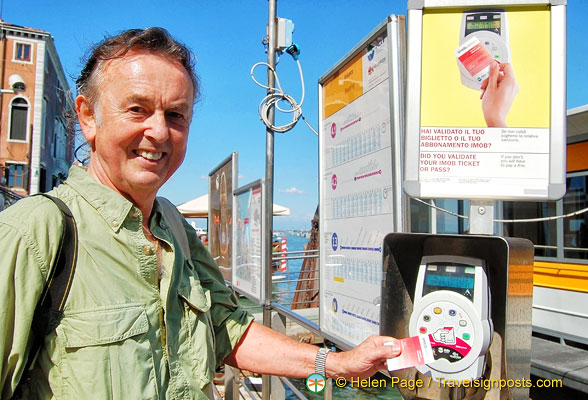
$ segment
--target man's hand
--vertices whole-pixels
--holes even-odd
[[[490,75],[488,79],[483,82],[481,87],[482,109],[486,123],[488,127],[506,127],[506,117],[519,90],[511,64],[494,62],[490,68]]]
[[[397,357],[401,352],[401,347],[400,342],[396,339],[391,337],[374,335],[369,337],[363,342],[352,350],[338,353],[329,353],[327,357],[326,368],[328,377],[333,377],[358,378],[362,379],[370,377],[380,370],[386,369],[386,359]],[[387,345],[384,343],[392,343]]]

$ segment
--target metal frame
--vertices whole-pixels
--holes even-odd
[[[387,57],[390,112],[392,175],[392,199],[393,225],[390,229],[396,231],[405,231],[409,229],[408,219],[400,216],[408,215],[410,204],[406,197],[401,190],[394,190],[401,187],[403,178],[403,165],[402,161],[404,149],[403,139],[404,135],[404,73],[406,64],[405,47],[405,16],[390,15],[378,25],[324,74],[319,79],[319,92],[318,96],[319,118],[319,174],[322,174],[325,168],[325,161],[321,152],[325,145],[325,131],[323,125],[324,118],[323,105],[323,86],[329,78],[338,73],[341,68],[364,50],[366,46],[376,38],[385,34],[388,42],[388,52]],[[320,335],[344,350],[354,348],[353,344],[339,337],[336,332],[327,332],[320,328]],[[324,185],[323,179],[319,179],[319,202],[320,228],[324,229],[324,219],[326,215],[326,205],[322,200],[326,189]],[[320,254],[326,254],[324,240],[320,239],[319,244]],[[320,279],[320,294],[324,293],[324,281]],[[319,321],[322,321],[322,307],[319,307]],[[323,269],[319,257],[319,270]]]
[[[407,8],[408,20],[408,50],[407,87],[411,88],[406,97],[406,154],[420,154],[419,135],[411,134],[420,131],[420,122],[422,47],[423,9],[452,8],[478,6],[496,7],[501,6],[530,6],[551,5],[551,93],[549,177],[547,197],[537,197],[501,196],[494,199],[511,201],[518,200],[557,200],[565,194],[566,184],[565,170],[566,122],[566,39],[565,24],[566,0],[409,0]],[[418,156],[410,161],[405,159],[405,177],[404,186],[406,193],[413,197],[420,197],[422,185],[419,181],[419,173]],[[453,198],[461,199],[482,198],[470,195],[460,196],[456,194]]]
[[[211,181],[216,174],[223,168],[230,163],[232,164],[231,171],[231,190],[230,197],[232,204],[231,210],[235,209],[234,208],[233,193],[233,188],[238,187],[238,152],[233,152],[228,156],[214,168],[208,174],[209,178],[208,183],[209,192],[208,205],[208,229],[209,241],[210,239],[210,223],[213,219],[212,214],[212,193],[210,193]],[[233,259],[232,255],[233,251],[231,242],[231,262]],[[232,226],[230,236],[233,241],[233,237]],[[225,280],[225,282],[230,283],[230,280]],[[232,212],[232,218],[234,215],[233,210]]]
[[[260,179],[233,190],[233,222],[237,221],[237,197],[259,187],[261,191],[261,212],[260,241],[261,245],[260,262],[260,279],[258,292],[259,298],[251,293],[246,291],[235,285],[235,280],[232,278],[232,289],[260,305],[264,304],[267,295],[266,292],[267,284],[266,280],[268,271],[264,267],[263,256],[267,250],[267,245],[263,233],[266,227],[266,222],[264,216],[268,212],[265,202],[267,188],[264,179]],[[235,274],[237,252],[232,252],[233,275]],[[237,243],[238,230],[233,228],[232,238],[233,244]],[[271,289],[271,272],[270,274],[270,291]]]

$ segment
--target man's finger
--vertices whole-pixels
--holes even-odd
[[[396,357],[401,354],[402,349],[401,342],[397,339],[393,339],[393,340],[385,342],[383,348],[389,348],[385,350],[390,355],[385,357],[387,358]],[[390,348],[393,350],[388,350]]]

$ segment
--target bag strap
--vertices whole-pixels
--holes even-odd
[[[170,228],[174,236],[178,242],[185,259],[190,258],[190,249],[187,235],[183,223],[183,217],[174,205],[167,199],[163,197],[156,197],[161,207],[163,216]]]
[[[30,380],[30,370],[46,336],[58,326],[63,316],[63,311],[73,280],[77,260],[78,238],[76,223],[72,213],[62,200],[47,194],[39,194],[53,201],[62,213],[63,223],[62,233],[55,263],[50,269],[47,281],[35,310],[31,327],[33,335],[33,343],[25,367],[23,374],[16,388],[14,398],[18,398],[21,394],[22,386],[26,381]]]

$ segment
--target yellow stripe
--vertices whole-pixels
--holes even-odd
[[[588,265],[535,261],[534,266],[534,272],[533,281],[534,285],[544,287],[575,291],[588,293]]]
[[[344,283],[344,278],[340,277],[334,277],[333,279],[338,282]]]

